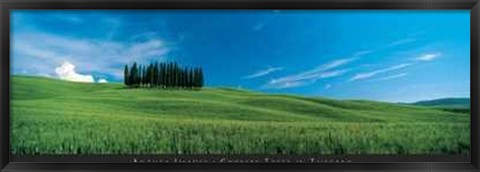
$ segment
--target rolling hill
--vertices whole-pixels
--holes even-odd
[[[444,99],[440,99],[421,101],[413,103],[412,104],[412,105],[425,106],[433,107],[446,108],[452,108],[469,109],[470,107],[470,98],[442,98]]]
[[[100,84],[76,83],[38,77],[14,76],[12,80],[11,104],[12,120],[12,150],[14,154],[22,155],[57,154],[306,154],[357,154],[361,153],[384,154],[408,154],[437,153],[441,154],[468,153],[469,147],[469,114],[413,105],[404,105],[363,100],[337,100],[325,98],[312,98],[292,95],[270,94],[227,88],[207,88],[196,90],[127,89],[121,84]]]

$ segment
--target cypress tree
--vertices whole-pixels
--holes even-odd
[[[164,88],[167,88],[168,86],[168,63],[164,62],[163,65],[164,69],[163,67],[163,82]]]
[[[186,87],[186,75],[185,68],[181,68],[180,73],[181,71],[181,79],[180,77],[181,83],[181,87],[184,88]]]
[[[143,66],[141,65],[139,65],[139,70],[138,68],[139,73],[138,78],[139,76],[138,80],[139,78],[138,83],[139,81],[139,86],[141,86],[143,81],[142,82],[142,78]]]
[[[139,87],[141,83],[141,70],[139,67],[136,71],[136,79],[137,87]],[[139,66],[140,68],[140,65]]]
[[[174,87],[178,87],[178,67],[176,62],[174,63],[173,72],[173,81]]]
[[[148,65],[145,72],[145,82],[148,87],[151,87],[151,74],[150,76],[151,65]]]
[[[179,89],[182,85],[181,79],[182,75],[181,67],[177,64],[175,62],[176,66],[175,71],[177,75],[175,77],[177,83],[177,87],[179,87]]]
[[[175,65],[172,61],[170,69],[170,79],[171,81],[170,85],[171,87],[175,87]]]
[[[141,82],[140,77],[140,65],[138,65],[135,71],[135,85],[138,87],[140,84],[140,80]]]
[[[157,79],[158,77],[158,73],[156,65],[157,64],[156,62],[152,62],[151,65],[151,78],[152,86],[154,87],[158,87],[158,83]]]
[[[150,75],[150,79],[151,87],[156,87],[155,83],[154,80],[155,82],[154,76],[155,78],[154,71],[154,64],[153,61],[150,65],[150,69],[149,71]]]
[[[169,83],[170,80],[170,76],[168,75],[170,75],[169,71],[170,67],[169,63],[165,63],[165,75],[164,73],[165,79],[165,86],[167,89],[170,85],[170,81]]]
[[[134,86],[138,83],[136,82],[137,80],[137,64],[135,61],[131,68],[129,78],[130,76],[129,83],[130,81],[130,85]]]
[[[203,69],[200,67],[181,67],[178,63],[174,62],[152,62],[146,65],[140,65],[135,61],[131,67],[127,64],[125,65],[124,70],[124,84],[129,87],[150,87],[173,88],[202,88],[205,82],[204,77]]]
[[[171,87],[175,87],[175,66],[173,62],[171,63],[170,72],[170,81],[171,79],[170,85]]]
[[[178,72],[178,68],[176,63],[176,61],[173,65],[172,71],[173,87],[177,87],[178,85],[177,86],[178,81],[177,80]]]
[[[159,87],[161,86],[161,71],[160,66],[161,62],[157,62],[154,67],[156,72],[155,83],[156,86]]]
[[[177,77],[177,81],[178,79],[177,83],[178,81],[177,86],[180,88],[184,87],[183,86],[182,79],[183,75],[182,77],[183,72],[182,74],[182,69],[180,65],[178,69],[177,70],[177,74],[178,72]]]
[[[155,66],[157,74],[156,79],[156,84],[160,87],[164,87],[161,85],[164,85],[164,81],[163,80],[165,77],[162,71],[162,66],[163,62],[158,62]]]
[[[140,73],[139,69],[139,65],[136,65],[136,67],[134,71],[134,82],[136,87],[138,87],[140,82],[140,76],[139,78],[140,74],[138,73]]]
[[[152,62],[149,67],[148,74],[149,72],[149,79],[150,87],[154,87],[155,86],[154,83],[155,85],[154,80],[154,67]]]
[[[157,87],[156,81],[157,75],[155,67],[155,62],[152,62],[151,65],[151,72],[150,70],[151,75],[151,79],[152,87]]]
[[[181,79],[182,77],[182,87],[185,88],[187,87],[187,69],[185,68],[181,70],[181,75],[182,73],[181,77],[182,75]]]
[[[193,88],[194,84],[194,69],[193,67],[189,69],[188,74],[188,86],[189,88]]]
[[[143,75],[143,79],[144,83],[143,83],[146,88],[148,85],[148,76],[147,78],[148,70],[148,65],[146,65],[144,66]]]
[[[182,81],[181,83],[182,79],[181,80],[182,75],[181,66],[177,65],[177,71],[176,69],[177,74],[176,78],[177,80],[177,87],[181,88],[182,86]]]
[[[143,65],[139,65],[139,86],[142,86],[143,82]]]
[[[201,87],[200,86],[201,80],[201,74],[199,66],[197,69],[197,88]]]
[[[129,71],[128,64],[126,64],[124,70],[124,83],[127,87],[128,86],[130,85],[129,80]]]
[[[142,70],[144,69],[140,68],[141,67],[143,66],[139,65],[140,66],[138,71],[138,82],[140,86],[142,83]]]
[[[193,88],[194,75],[193,68],[190,68],[188,71],[188,86],[189,88]]]
[[[192,83],[191,87],[194,88],[196,87],[196,68],[193,68],[191,72],[192,72],[192,80],[191,83],[192,81],[191,85]]]
[[[188,88],[189,84],[189,80],[188,82],[189,78],[189,68],[187,67],[185,68],[184,69],[184,87],[187,88]]]
[[[197,71],[197,88],[201,87],[200,86],[201,80],[201,76],[200,69],[198,66]]]
[[[202,88],[204,84],[204,81],[203,70],[200,66],[199,71],[199,87]]]
[[[163,88],[165,84],[164,80],[165,78],[164,64],[163,62],[159,64],[159,86]]]
[[[148,84],[147,72],[147,68],[148,68],[146,64],[143,68],[142,77],[144,87],[146,87]]]
[[[144,70],[143,79],[144,77],[144,87],[148,87],[150,86],[149,81],[149,71],[150,65],[146,64]]]

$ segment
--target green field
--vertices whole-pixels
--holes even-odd
[[[14,155],[76,154],[86,155],[99,154],[333,154],[468,154],[470,138],[469,114],[429,107],[358,100],[343,101],[323,98],[312,98],[290,95],[270,94],[227,88],[207,88],[195,90],[126,89],[122,84],[98,84],[76,83],[36,77],[14,76],[12,80],[11,109],[11,149]]]

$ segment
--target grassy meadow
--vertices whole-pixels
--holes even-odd
[[[205,88],[198,90],[127,89],[121,84],[98,84],[76,83],[37,77],[16,76],[12,78],[11,109],[11,150],[14,155],[36,155],[69,154],[81,155],[110,154],[120,155],[133,154],[468,154],[470,148],[469,113],[443,110],[438,108],[360,100],[338,100],[323,98],[313,98],[290,95],[270,94],[227,88]]]

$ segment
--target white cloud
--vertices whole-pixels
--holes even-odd
[[[247,79],[255,78],[267,75],[274,72],[283,70],[283,68],[281,67],[270,67],[268,68],[260,71],[254,72],[256,73],[243,77]]]
[[[432,61],[440,57],[441,54],[439,53],[427,53],[429,54],[424,54],[416,58],[416,60],[421,61]]]
[[[89,73],[97,73],[108,74],[115,80],[121,80],[123,77],[123,65],[136,61],[140,63],[145,63],[154,60],[165,60],[166,56],[170,49],[163,40],[154,38],[132,41],[134,42],[116,42],[105,40],[101,41],[87,38],[72,38],[59,35],[42,33],[30,33],[14,34],[13,37],[12,53],[16,60],[15,70],[20,71],[28,69],[30,73],[44,73],[52,75],[56,75],[54,68],[65,61],[72,63],[83,71]],[[37,64],[32,66],[32,63]]]
[[[107,83],[109,82],[105,79],[100,79],[96,82],[101,83]]]
[[[401,74],[397,74],[384,77],[377,79],[380,81],[395,79],[400,78],[407,76],[407,73],[399,73]]]
[[[75,71],[76,66],[72,64],[69,62],[64,62],[63,64],[56,68],[55,67],[55,72],[60,79],[69,81],[78,82],[84,82],[93,83],[94,81],[94,79],[92,75],[84,75],[80,74]]]
[[[411,63],[403,63],[405,64],[401,64],[386,68],[372,71],[371,72],[361,73],[356,74],[355,76],[350,79],[350,81],[362,80],[370,78],[375,76],[379,74],[385,73],[396,70],[402,69],[412,65]]]

